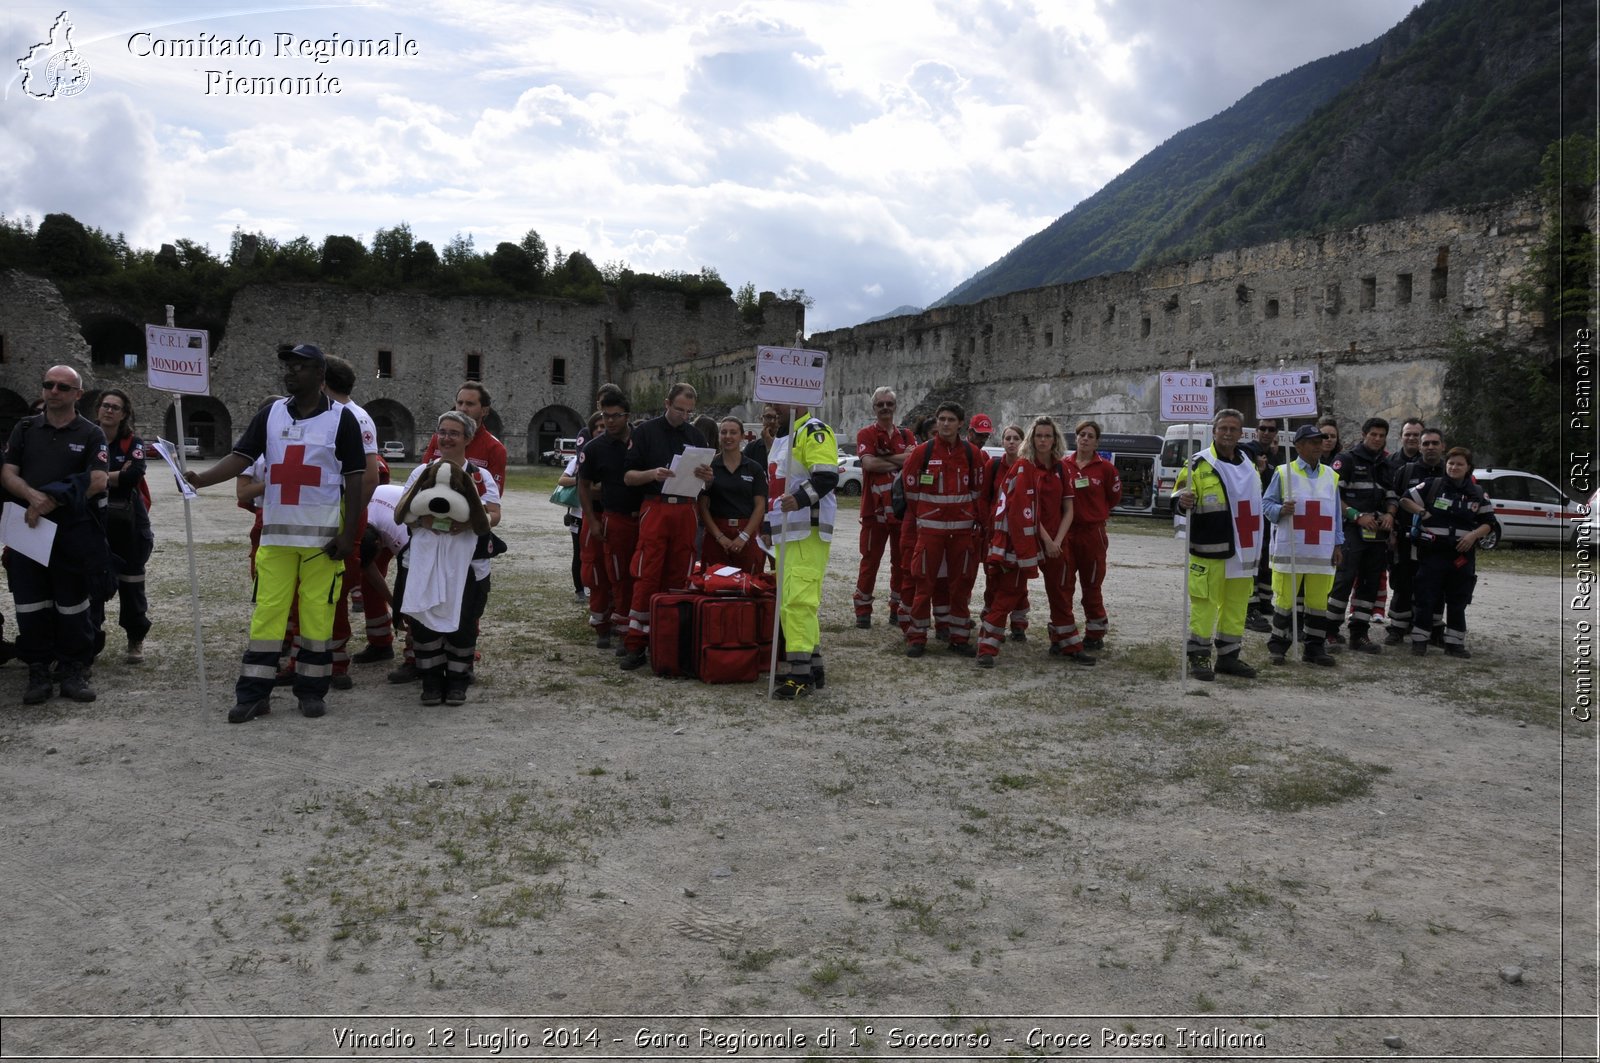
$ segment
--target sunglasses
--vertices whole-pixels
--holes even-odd
[[[1322,433],[1322,438],[1326,440],[1337,440],[1337,435],[1326,433]]]
[[[70,383],[46,380],[41,385],[41,389],[47,391],[53,390],[67,392],[78,390],[76,386]]]
[[[896,403],[892,402],[879,402],[873,404],[875,409],[892,409],[896,407]]]

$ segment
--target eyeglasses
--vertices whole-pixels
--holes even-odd
[[[1336,434],[1326,433],[1321,433],[1322,438],[1325,440],[1337,440],[1338,436]]]
[[[57,391],[68,392],[78,390],[77,386],[70,383],[58,381],[44,380],[41,385],[41,389],[45,391],[49,391],[53,390]]]
[[[464,431],[452,429],[440,429],[435,434],[440,438],[465,438]]]
[[[893,409],[897,406],[895,402],[879,402],[873,404],[875,409]]]
[[[125,408],[117,402],[103,402],[98,405],[100,409],[108,410],[114,412],[120,412]]]
[[[1442,440],[1423,440],[1420,445],[1424,447],[1438,447],[1442,446]]]
[[[609,421],[621,420],[627,417],[627,411],[619,411],[615,412],[602,412],[601,416],[602,420]]]

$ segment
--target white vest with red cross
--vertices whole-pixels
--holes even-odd
[[[1297,459],[1289,464],[1289,482],[1280,484],[1284,502],[1292,499],[1295,505],[1291,534],[1291,520],[1280,520],[1273,525],[1270,561],[1273,570],[1288,571],[1292,565],[1299,574],[1330,575],[1334,572],[1333,553],[1337,528],[1341,520],[1337,473],[1330,466],[1318,463],[1315,477],[1307,476],[1302,462]]]
[[[1202,454],[1211,456],[1209,463],[1214,473],[1223,483],[1233,525],[1235,552],[1225,560],[1225,578],[1254,578],[1263,546],[1262,531],[1262,494],[1259,475],[1253,463],[1248,458],[1233,465],[1216,457],[1212,447]]]
[[[262,546],[322,547],[339,534],[341,524],[344,477],[334,447],[343,410],[337,406],[309,418],[296,420],[288,409],[291,400],[274,404],[269,410],[266,428],[265,467],[266,490],[263,499]]]

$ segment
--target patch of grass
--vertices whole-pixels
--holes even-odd
[[[1296,811],[1313,806],[1333,804],[1365,795],[1370,792],[1372,781],[1377,776],[1392,771],[1387,766],[1357,763],[1344,755],[1319,750],[1307,753],[1304,757],[1262,780],[1260,784],[1260,799],[1263,806],[1274,811]]]
[[[778,949],[736,950],[719,950],[719,955],[731,963],[735,970],[747,973],[754,973],[766,970],[782,954]]]

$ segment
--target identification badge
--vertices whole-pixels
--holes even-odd
[[[1086,477],[1080,477],[1074,480],[1074,485],[1075,489],[1084,489],[1090,487],[1090,480]]]
[[[432,518],[432,527],[436,532],[447,533],[451,530],[452,522],[449,517],[437,516]]]
[[[920,485],[927,486],[932,485],[935,481],[933,474],[925,473],[919,476],[918,481]]]
[[[282,432],[282,438],[292,440],[299,440],[303,438],[304,434],[304,430],[302,426],[296,425],[291,425],[284,428]]]
[[[1362,529],[1362,539],[1369,541],[1375,540],[1379,537],[1379,533],[1374,529]]]
[[[1450,500],[1442,497],[1434,500],[1433,508],[1443,511],[1450,509]]]

